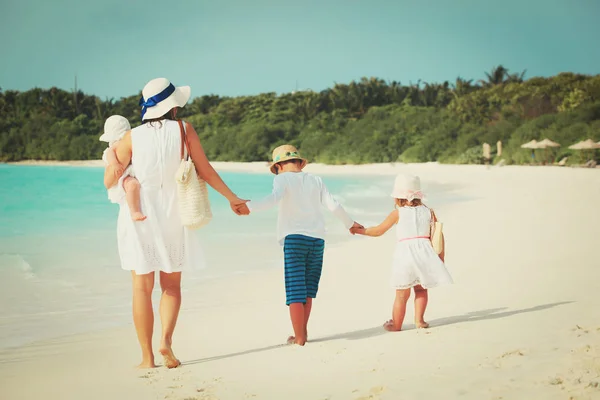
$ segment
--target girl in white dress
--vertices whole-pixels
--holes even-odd
[[[453,282],[444,262],[445,249],[438,255],[434,250],[430,240],[432,222],[437,220],[434,211],[422,204],[423,195],[421,191],[419,176],[397,175],[392,195],[396,207],[380,225],[365,229],[357,229],[356,233],[371,236],[381,236],[396,223],[396,235],[397,239],[393,259],[391,278],[391,286],[397,291],[393,307],[392,318],[384,324],[384,328],[389,331],[401,331],[411,288],[415,291],[415,324],[417,328],[428,328],[429,324],[423,319],[428,300],[428,289]]]

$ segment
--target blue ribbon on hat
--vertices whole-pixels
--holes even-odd
[[[142,122],[147,109],[147,108],[155,106],[170,96],[174,92],[176,88],[173,84],[169,84],[169,86],[159,93],[149,98],[145,102],[143,96],[140,99],[139,104],[142,108],[141,112]]]

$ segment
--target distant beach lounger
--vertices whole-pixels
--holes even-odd
[[[568,159],[568,157],[566,157],[562,158],[558,163],[555,163],[555,165],[560,166],[565,166]]]

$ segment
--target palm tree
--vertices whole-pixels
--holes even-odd
[[[504,83],[508,75],[508,69],[500,65],[495,67],[488,73],[486,72],[487,81],[485,80],[480,80],[479,83],[483,86],[490,86],[499,85]]]
[[[468,80],[464,79],[461,77],[457,77],[454,84],[452,85],[453,89],[453,93],[455,97],[460,97],[465,95],[473,91],[476,87],[472,84],[473,80],[472,79]]]
[[[520,73],[507,74],[507,77],[506,82],[509,83],[521,83],[525,80],[524,79],[526,72],[526,70],[525,70]]]

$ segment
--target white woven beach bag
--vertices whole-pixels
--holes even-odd
[[[205,181],[197,174],[195,166],[190,156],[185,127],[183,121],[178,121],[181,135],[181,162],[175,176],[177,185],[179,210],[182,224],[189,229],[198,229],[209,223],[212,218],[207,185]]]

